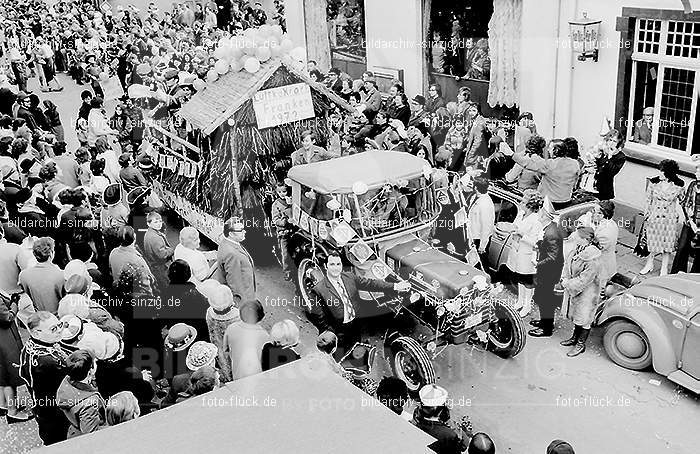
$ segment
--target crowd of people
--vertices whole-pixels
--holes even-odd
[[[174,248],[163,231],[163,204],[150,188],[155,175],[144,117],[150,111],[166,117],[172,130],[182,130],[175,113],[197,90],[195,80],[204,78],[216,61],[213,55],[219,38],[243,29],[275,23],[284,29],[284,2],[275,0],[275,11],[264,11],[261,3],[230,1],[230,9],[210,4],[173,4],[173,11],[159,12],[153,1],[143,14],[134,7],[97,10],[91,3],[63,0],[51,6],[43,1],[2,2],[0,97],[0,171],[2,175],[0,246],[0,409],[11,423],[36,418],[40,437],[46,445],[134,418],[212,390],[222,384],[299,359],[299,327],[291,320],[276,322],[268,332],[261,323],[266,313],[256,294],[255,264],[245,245],[245,221],[234,217],[224,223],[224,237],[216,251],[201,252],[199,232],[184,226]],[[444,99],[440,84],[410,97],[399,80],[384,94],[370,71],[356,81],[336,68],[323,69],[308,61],[309,78],[347,100],[353,111],[331,113],[327,139],[307,131],[286,165],[300,165],[376,149],[412,153],[449,175],[453,204],[466,207],[469,229],[446,232],[442,239],[450,253],[463,258],[472,247],[478,251],[482,268],[487,269],[487,248],[494,231],[497,210],[487,191],[491,184],[504,184],[524,196],[514,226],[515,245],[506,265],[518,290],[517,309],[526,317],[537,304],[540,318],[532,321],[531,336],[552,336],[555,310],[563,300],[562,312],[574,322],[573,335],[563,343],[572,357],[583,353],[601,292],[617,272],[614,179],[625,163],[623,134],[612,128],[591,151],[582,152],[575,137],[546,139],[538,134],[532,114],[524,112],[514,121],[485,117],[465,85],[453,100]],[[664,161],[648,186],[648,208],[637,251],[650,257],[641,274],[651,272],[654,254],[662,254],[662,275],[677,248],[671,272],[686,271],[689,253],[698,246],[699,201],[696,181],[684,192],[676,162]],[[310,318],[319,329],[316,354],[334,370],[352,380],[341,364],[348,346],[357,342],[355,296],[358,287],[404,292],[407,284],[367,283],[344,275],[340,257],[328,256],[328,293],[317,291],[319,303]],[[406,417],[439,440],[436,452],[494,453],[495,446],[487,434],[460,434],[448,426],[447,392],[432,384],[422,390],[415,414]],[[42,92],[64,90],[55,74],[64,72],[84,88],[75,124],[66,124],[54,103],[28,90],[28,80],[36,76]],[[600,199],[593,210],[577,220],[571,236],[564,238],[556,222],[559,211],[573,204],[584,191]],[[387,377],[369,391],[400,415],[409,396],[402,381]],[[291,208],[281,181],[271,215],[284,252]],[[116,75],[125,93],[110,116],[105,107],[103,82]],[[150,87],[151,97],[130,98],[128,88],[135,84]],[[679,242],[676,230],[675,202],[681,202],[685,216]],[[17,388],[27,384],[32,405],[18,405]],[[546,452],[574,453],[569,444],[556,439]],[[71,151],[65,142],[67,128],[75,129],[80,146]],[[287,280],[296,270],[286,252],[282,262]],[[335,297],[345,304],[325,312]]]

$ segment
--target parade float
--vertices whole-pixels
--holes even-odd
[[[333,110],[350,111],[351,107],[345,101],[323,85],[310,79],[305,70],[305,52],[303,48],[292,48],[291,42],[274,25],[247,30],[241,35],[221,40],[213,55],[219,59],[204,81],[195,81],[196,92],[177,114],[188,130],[188,141],[156,124],[150,125],[152,142],[161,172],[153,187],[165,203],[212,241],[218,242],[223,229],[223,222],[232,216],[245,217],[249,237],[270,234],[265,215],[265,207],[277,181],[282,180],[292,152],[301,147],[301,133],[306,130],[314,131],[321,147],[328,136],[328,117]]]

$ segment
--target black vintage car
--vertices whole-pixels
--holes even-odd
[[[338,251],[345,262],[357,275],[377,279],[409,281],[412,289],[406,297],[367,293],[361,295],[367,303],[376,305],[378,316],[389,315],[382,323],[388,323],[385,338],[385,354],[395,374],[406,382],[411,390],[417,391],[422,385],[436,381],[432,362],[447,343],[477,342],[483,344],[491,351],[505,358],[515,356],[523,349],[526,337],[523,319],[501,296],[502,286],[491,285],[488,274],[436,248],[432,238],[441,209],[438,199],[436,174],[427,161],[407,153],[376,151],[369,151],[360,154],[294,167],[288,172],[288,182],[292,188],[292,222],[297,229],[290,239],[292,254],[298,267],[298,285],[305,304],[310,305],[310,291],[323,276],[325,259],[330,251]]]

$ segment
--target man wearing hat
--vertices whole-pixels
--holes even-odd
[[[426,101],[424,96],[418,94],[413,97],[411,104],[411,110],[412,114],[410,120],[409,118],[408,127],[423,123],[429,120],[429,116],[425,109],[425,105]]]
[[[447,424],[450,418],[449,411],[446,404],[448,396],[447,390],[435,384],[429,384],[422,387],[419,393],[420,403],[414,413],[413,424],[437,440],[428,447],[438,454],[446,454],[461,453],[467,449],[467,442],[451,428]]]
[[[640,143],[645,145],[651,143],[652,132],[652,128],[654,113],[654,107],[646,107],[643,111],[643,118],[636,121],[634,127],[632,142]]]
[[[545,197],[544,203],[540,211],[540,221],[543,226],[543,235],[542,240],[538,242],[537,249],[535,290],[533,298],[539,309],[540,319],[531,321],[530,325],[536,327],[528,332],[532,337],[551,337],[554,327],[554,316],[556,308],[561,301],[561,296],[554,294],[554,287],[559,281],[564,264],[563,249],[563,236],[555,220],[557,213],[554,209],[549,198]]]
[[[170,388],[167,396],[163,399],[162,406],[164,407],[176,403],[178,396],[188,391],[190,378],[194,372],[203,367],[215,367],[218,350],[217,346],[211,343],[203,341],[195,341],[189,348],[185,361],[188,371],[177,375],[172,378]]]
[[[187,349],[195,342],[197,335],[197,330],[193,327],[184,323],[175,323],[168,331],[164,341],[164,349],[162,357],[162,367],[161,376],[170,382],[172,378],[180,374],[191,372],[187,367]]]
[[[223,274],[223,283],[229,286],[234,296],[244,302],[256,300],[256,284],[254,263],[252,258],[246,249],[241,243],[245,240],[246,232],[242,220],[238,218],[231,218],[224,224],[223,231],[224,237],[219,246],[217,253],[217,258]]]

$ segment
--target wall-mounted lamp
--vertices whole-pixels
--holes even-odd
[[[570,39],[573,52],[578,53],[578,61],[585,61],[590,57],[596,62],[598,61],[599,47],[599,31],[601,20],[594,20],[588,19],[587,14],[584,12],[581,19],[569,21],[570,29]]]

